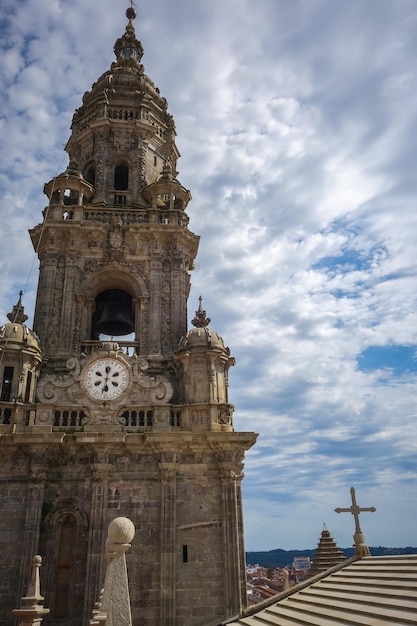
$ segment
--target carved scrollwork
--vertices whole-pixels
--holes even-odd
[[[173,385],[168,379],[159,375],[155,377],[145,375],[142,373],[132,377],[132,397],[137,401],[141,401],[156,404],[166,404],[171,400],[173,393]],[[142,363],[142,370],[146,370],[148,366],[146,361],[140,360],[138,366],[134,365],[133,372],[137,371],[141,367],[140,363]]]
[[[77,379],[80,375],[81,369],[81,365],[80,360],[74,357],[70,357],[66,362],[66,366],[68,370],[73,371],[73,377]]]

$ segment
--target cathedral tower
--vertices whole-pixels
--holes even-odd
[[[136,525],[136,536],[128,561],[134,626],[210,626],[238,613],[246,601],[241,493],[243,457],[257,436],[233,430],[233,408],[228,399],[228,370],[235,363],[221,337],[211,329],[201,299],[191,329],[187,331],[187,302],[190,286],[190,271],[197,253],[198,237],[189,230],[186,210],[192,194],[178,182],[175,124],[164,99],[141,65],[143,49],[134,32],[135,9],[128,8],[126,32],[114,45],[116,60],[83,97],[82,106],[75,112],[66,149],[70,160],[67,169],[43,187],[49,201],[41,223],[29,231],[40,265],[33,331],[26,327],[21,299],[0,331],[0,457],[3,469],[0,479],[0,494],[6,503],[0,522],[0,550],[8,556],[0,562],[0,612],[5,621],[23,593],[27,581],[19,582],[36,552],[44,558],[42,589],[51,614],[43,622],[52,626],[84,626],[98,596],[104,571],[103,548],[108,523],[117,516],[128,516]]]

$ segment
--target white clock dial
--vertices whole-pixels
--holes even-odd
[[[89,394],[95,399],[110,400],[117,398],[121,395],[128,385],[128,370],[124,365],[115,359],[105,358],[96,361],[89,366],[86,372],[84,380],[85,386]]]

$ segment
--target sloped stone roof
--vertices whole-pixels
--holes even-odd
[[[227,624],[234,626],[332,626],[336,624],[352,626],[394,626],[417,625],[417,555],[397,555],[380,557],[367,556],[362,558],[353,557],[328,571],[306,581],[289,590],[246,611],[244,616]]]

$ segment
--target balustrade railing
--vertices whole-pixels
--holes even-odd
[[[94,209],[89,207],[88,210],[84,210],[83,217],[86,221],[97,221],[105,223],[111,223],[114,218],[121,219],[124,224],[149,223],[150,220],[149,215],[149,211],[145,210],[134,210],[130,211],[121,209],[116,211],[100,208]],[[118,204],[123,207],[127,202],[120,201],[120,202],[115,200],[115,204]],[[119,194],[122,196],[126,194]]]
[[[82,341],[81,347],[81,351],[85,354],[91,354],[98,350],[102,349],[103,341],[113,341],[118,344],[120,348],[126,356],[131,356],[136,353],[137,355],[139,352],[140,343],[137,341],[126,341],[120,340],[120,337],[117,337],[116,340],[110,339],[111,338],[100,340],[86,340]]]

